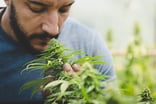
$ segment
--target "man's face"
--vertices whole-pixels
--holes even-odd
[[[9,4],[10,10],[10,17],[9,15],[10,20],[10,24],[15,36],[20,43],[29,50],[34,53],[37,53],[43,51],[46,47],[47,49],[48,42],[49,42],[51,38],[56,38],[60,32],[63,24],[67,17],[68,17],[70,8],[71,6],[74,2],[74,0],[10,0],[10,6]]]

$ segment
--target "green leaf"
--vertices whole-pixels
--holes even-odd
[[[47,84],[44,88],[44,90],[46,90],[54,87],[57,86],[62,83],[66,81],[62,80],[56,80],[54,81],[53,81]]]
[[[63,95],[67,89],[69,85],[70,85],[68,81],[64,81],[61,85],[60,90],[61,88],[61,94]]]
[[[107,62],[99,61],[93,61],[89,63],[94,65],[99,64],[97,65],[101,64],[107,64]]]
[[[90,100],[88,95],[86,91],[87,91],[84,87],[83,85],[81,88],[82,95],[87,102],[91,101]]]
[[[92,92],[95,87],[92,85],[93,86],[89,86],[88,90],[87,88],[87,93],[91,92],[91,90]]]
[[[38,86],[34,88],[31,95],[31,99],[37,92],[41,91],[40,86]]]
[[[39,79],[37,80],[31,81],[26,83],[20,88],[20,92],[24,92],[23,91],[30,88],[34,86],[42,85],[42,84],[44,80],[45,79]]]
[[[38,79],[25,83],[20,89],[20,93],[30,88],[34,87],[38,88],[36,87],[40,88],[41,85],[46,85],[44,84],[48,83],[50,77],[51,79],[51,76],[46,76],[46,77]]]

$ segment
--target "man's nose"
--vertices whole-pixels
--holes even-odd
[[[59,32],[59,26],[58,22],[59,18],[57,11],[52,11],[54,12],[47,13],[44,17],[44,21],[42,25],[42,30],[47,33],[54,36],[55,34],[56,36]]]

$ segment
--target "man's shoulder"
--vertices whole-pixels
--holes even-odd
[[[90,34],[95,34],[96,30],[95,30],[91,27],[90,27],[87,25],[77,20],[70,17],[69,17],[65,23],[63,28],[64,28],[65,31],[76,32],[76,33],[87,34],[85,35],[89,34],[92,35]]]

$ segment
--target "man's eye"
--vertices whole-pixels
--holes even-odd
[[[46,9],[47,8],[43,6],[33,5],[35,4],[30,4],[29,7],[32,12],[39,13],[44,12]]]
[[[60,8],[59,11],[61,13],[65,13],[69,12],[70,8],[71,7],[63,7],[65,8]]]

